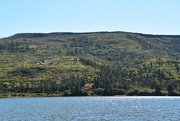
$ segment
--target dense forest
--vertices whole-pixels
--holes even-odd
[[[148,96],[180,96],[180,36],[176,35],[152,35],[124,32],[96,32],[92,33],[51,33],[47,34],[41,33],[24,33],[5,38],[0,39],[0,97],[33,96],[86,96],[90,95],[93,96],[100,95],[104,96],[119,95],[126,95],[133,96],[131,95]]]

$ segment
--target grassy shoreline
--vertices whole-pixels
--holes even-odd
[[[65,97],[70,96],[68,97],[75,96],[180,96],[180,94],[175,92],[172,94],[170,95],[166,92],[168,91],[162,91],[162,93],[158,95],[154,93],[148,94],[143,94],[145,95],[141,94],[132,94],[128,93],[124,94],[108,95],[100,95],[88,93],[88,95],[66,95],[62,93],[53,94],[45,93],[0,93],[0,99],[5,98],[21,98],[36,97]]]

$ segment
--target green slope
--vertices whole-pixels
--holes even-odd
[[[179,70],[180,62],[179,60],[180,56],[180,36],[176,35],[149,35],[136,33],[120,32],[95,32],[93,33],[50,33],[46,34],[42,33],[29,33],[19,34],[6,38],[0,39],[0,89],[1,97],[5,97],[8,95],[17,95],[22,94],[26,96],[38,96],[43,95],[47,96],[74,95],[180,95],[180,74]]]

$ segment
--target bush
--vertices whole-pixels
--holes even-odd
[[[161,92],[162,96],[167,96],[168,95],[168,91],[162,90]]]
[[[154,90],[152,89],[147,88],[139,89],[141,88],[136,88],[134,89],[130,89],[132,90],[127,91],[126,95],[131,96],[137,95],[140,96],[150,96],[154,95]]]
[[[171,93],[172,94],[168,96],[180,96],[180,92],[174,91]]]
[[[95,95],[103,95],[104,93],[104,89],[102,88],[96,88],[98,89],[94,89],[93,92]]]
[[[64,91],[64,95],[62,96],[88,96],[88,93],[82,89],[72,92],[68,90],[66,90]]]
[[[67,96],[71,95],[71,94],[70,90],[65,90],[63,96]]]
[[[82,89],[78,92],[80,93],[76,96],[88,96],[88,94],[85,90]]]
[[[118,89],[116,88],[112,90],[113,95],[124,95],[126,91],[123,89]]]
[[[138,91],[138,96],[152,96],[154,92],[152,89],[146,88],[144,89],[142,89]]]
[[[135,90],[131,90],[127,91],[126,95],[129,96],[133,96],[138,94],[138,90],[136,88]]]

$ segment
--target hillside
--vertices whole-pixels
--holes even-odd
[[[15,96],[52,96],[75,95],[180,95],[180,69],[179,71],[180,63],[180,35],[152,35],[124,32],[93,32],[91,33],[25,33],[19,34],[6,38],[0,39],[0,97]]]

